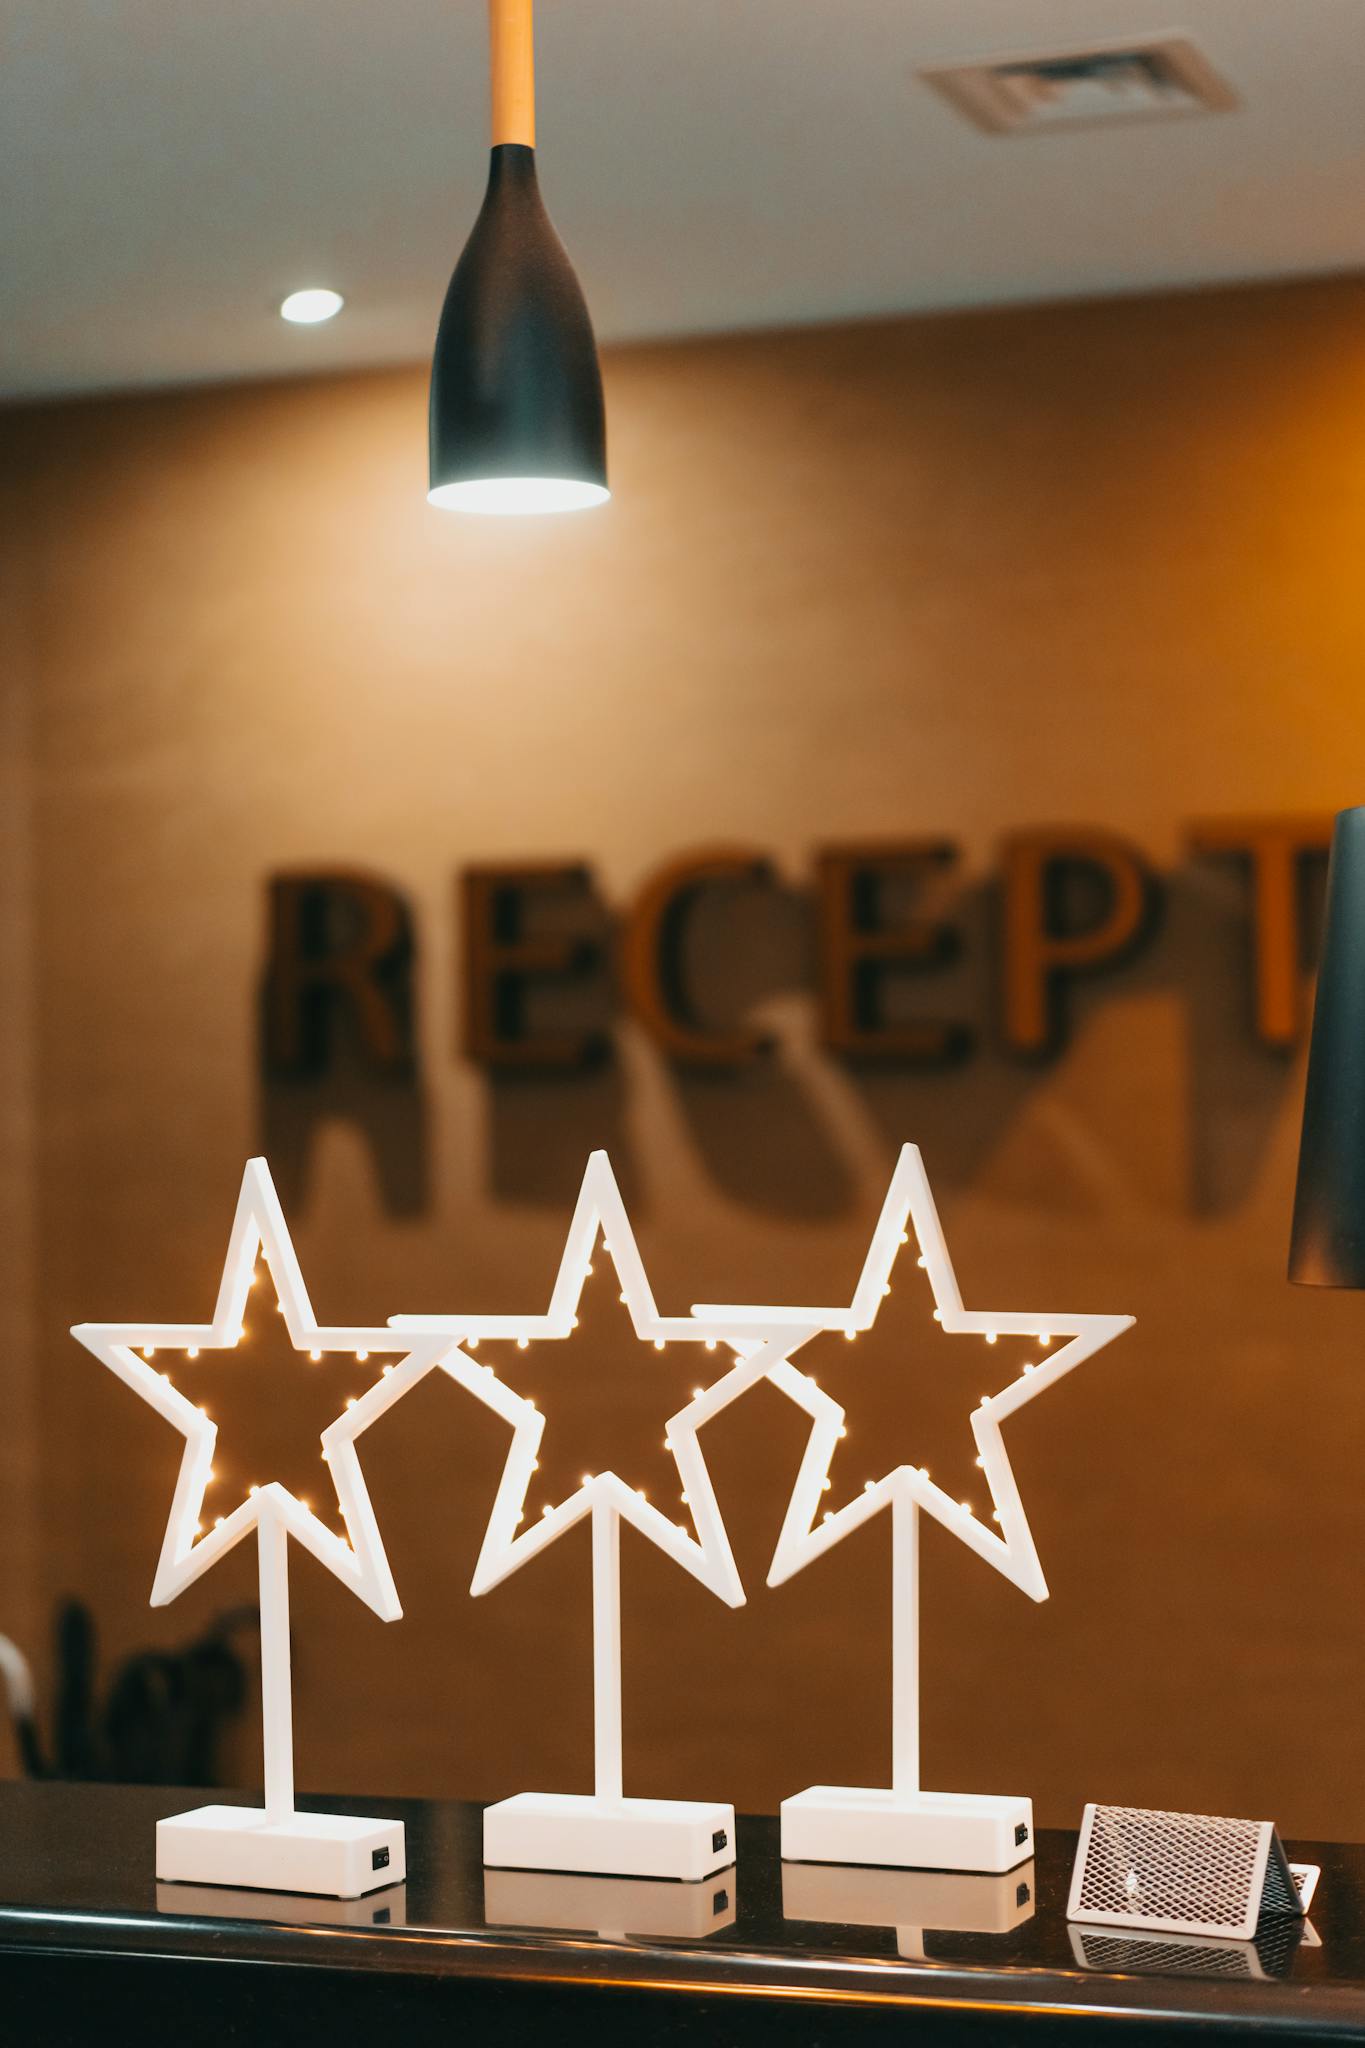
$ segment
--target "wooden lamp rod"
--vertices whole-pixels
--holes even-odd
[[[492,106],[491,145],[518,144],[535,148],[533,0],[489,0]]]

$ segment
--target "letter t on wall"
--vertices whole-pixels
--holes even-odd
[[[1190,830],[1190,847],[1197,854],[1239,855],[1250,864],[1253,880],[1256,1033],[1267,1046],[1289,1051],[1302,1040],[1305,1019],[1301,991],[1302,920],[1300,913],[1301,866],[1307,857],[1326,854],[1330,847],[1333,821],[1329,814],[1296,817],[1238,818],[1197,822]]]

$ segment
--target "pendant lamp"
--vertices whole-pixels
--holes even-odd
[[[483,206],[448,287],[438,330],[431,373],[429,502],[444,508],[510,514],[580,509],[606,502],[605,422],[600,370],[589,314],[574,271],[543,207],[537,184],[535,154],[532,0],[490,0],[492,140],[489,180]]]
[[[1335,821],[1328,872],[1324,924],[1313,1020],[1288,1275],[1297,1284],[1353,1289],[1365,1288],[1365,805],[1340,812]]]

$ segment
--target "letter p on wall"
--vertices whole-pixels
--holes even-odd
[[[1058,1048],[1065,1034],[1065,986],[1069,979],[1122,963],[1136,951],[1153,928],[1160,899],[1157,880],[1141,854],[1126,841],[1102,829],[1038,828],[1014,833],[1002,844],[1002,1032],[1006,1045],[1016,1052],[1041,1056]],[[1082,915],[1069,914],[1069,898],[1082,891],[1093,900]]]

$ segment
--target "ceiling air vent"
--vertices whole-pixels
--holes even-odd
[[[1184,36],[1166,35],[1076,50],[1007,57],[953,66],[926,68],[918,74],[976,126],[992,134],[1013,135],[1227,110],[1237,106],[1236,96],[1193,43]]]

